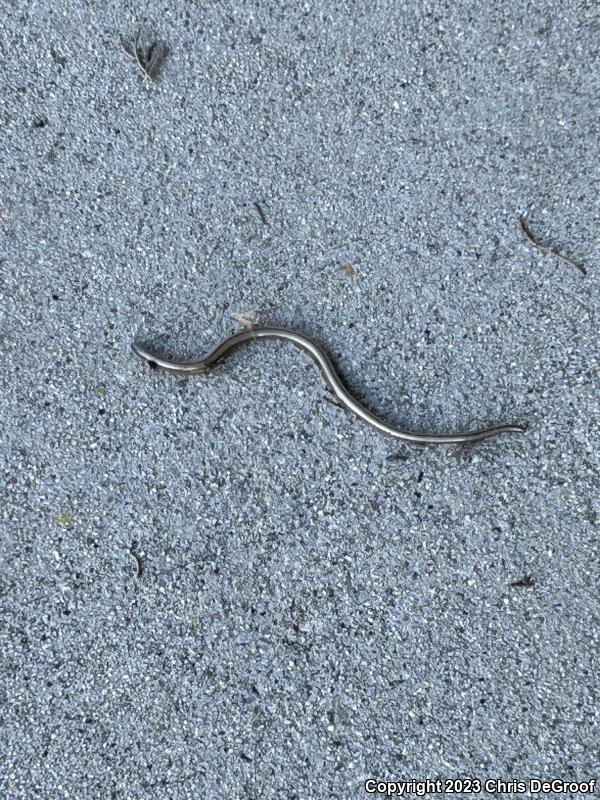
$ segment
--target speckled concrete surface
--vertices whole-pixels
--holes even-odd
[[[364,798],[367,777],[600,778],[598,531],[599,479],[600,182],[598,133],[600,9],[592,2],[409,3],[109,2],[5,3],[1,43],[0,277],[2,450],[0,794],[8,798],[208,798]],[[199,354],[237,326],[231,315],[251,312],[265,322],[296,327],[327,345],[359,399],[400,426],[439,431],[523,421],[528,435],[498,439],[469,450],[401,448],[333,406],[313,367],[294,349],[268,342],[236,353],[210,375],[184,380],[149,371],[129,352],[134,336],[181,357]],[[159,81],[149,85],[115,43],[140,23],[167,42],[170,52]],[[588,267],[586,277],[527,242],[515,223],[525,213],[535,236]]]

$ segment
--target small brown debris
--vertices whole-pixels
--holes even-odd
[[[511,583],[511,587],[529,588],[533,588],[536,582],[530,575],[526,575],[518,580]]]
[[[578,271],[581,274],[585,276],[587,274],[585,268],[571,259],[563,255],[555,249],[539,242],[534,236],[528,226],[523,215],[518,217],[518,226],[529,242],[543,252],[554,256]]]
[[[132,38],[131,43],[121,39],[120,43],[123,50],[128,57],[134,62],[144,75],[147,81],[154,81],[157,77],[168,54],[168,49],[166,43],[160,40],[154,41],[147,44],[142,43],[140,39],[142,29],[138,29]]]
[[[356,277],[356,270],[354,266],[350,261],[340,266],[340,268],[346,276],[351,277]]]

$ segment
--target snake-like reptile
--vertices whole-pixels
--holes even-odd
[[[326,383],[343,407],[376,429],[395,438],[412,444],[427,445],[473,443],[501,434],[510,433],[525,433],[525,428],[518,425],[504,425],[470,432],[443,434],[430,434],[407,431],[393,427],[376,416],[357,401],[345,387],[337,374],[329,356],[320,345],[297,331],[275,327],[252,327],[238,332],[223,340],[211,351],[201,359],[193,362],[178,362],[164,359],[134,343],[132,347],[135,353],[154,368],[159,368],[178,375],[193,375],[207,371],[232,350],[245,343],[261,339],[276,339],[291,342],[309,355],[318,367]]]

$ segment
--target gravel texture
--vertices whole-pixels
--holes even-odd
[[[32,0],[5,4],[0,35],[0,405],[2,486],[0,556],[0,795],[11,800],[216,798],[311,800],[366,797],[364,779],[446,777],[600,779],[599,404],[600,259],[599,70],[600,10],[596,2],[233,2]],[[294,326],[327,346],[359,399],[388,419],[416,430],[444,431],[515,422],[528,424],[527,436],[504,436],[471,449],[402,447],[333,406],[313,366],[293,347],[265,342],[236,352],[211,374],[183,380],[148,370],[129,350],[135,336],[176,357],[198,355],[238,326],[232,315],[253,313],[264,323]],[[168,44],[169,54],[157,81],[149,83],[117,43],[139,25]],[[527,241],[516,222],[523,213],[536,237],[588,268],[586,277]]]

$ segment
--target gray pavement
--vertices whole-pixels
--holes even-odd
[[[34,0],[4,5],[0,43],[0,400],[2,496],[0,507],[0,796],[12,799],[363,798],[366,778],[600,778],[599,410],[600,269],[599,8],[594,2],[407,3],[403,2],[89,2]],[[265,342],[236,353],[209,375],[181,380],[146,369],[129,351],[135,336],[176,357],[199,355],[238,326],[232,315],[253,312],[263,322],[295,327],[325,344],[360,400],[392,422],[417,430],[443,431],[522,421],[527,436],[499,438],[471,449],[411,449],[379,435],[331,403],[315,369],[293,347]],[[167,43],[170,51],[158,80],[150,84],[116,43],[140,24]],[[516,223],[523,213],[536,237],[588,268],[586,276],[526,240]]]

